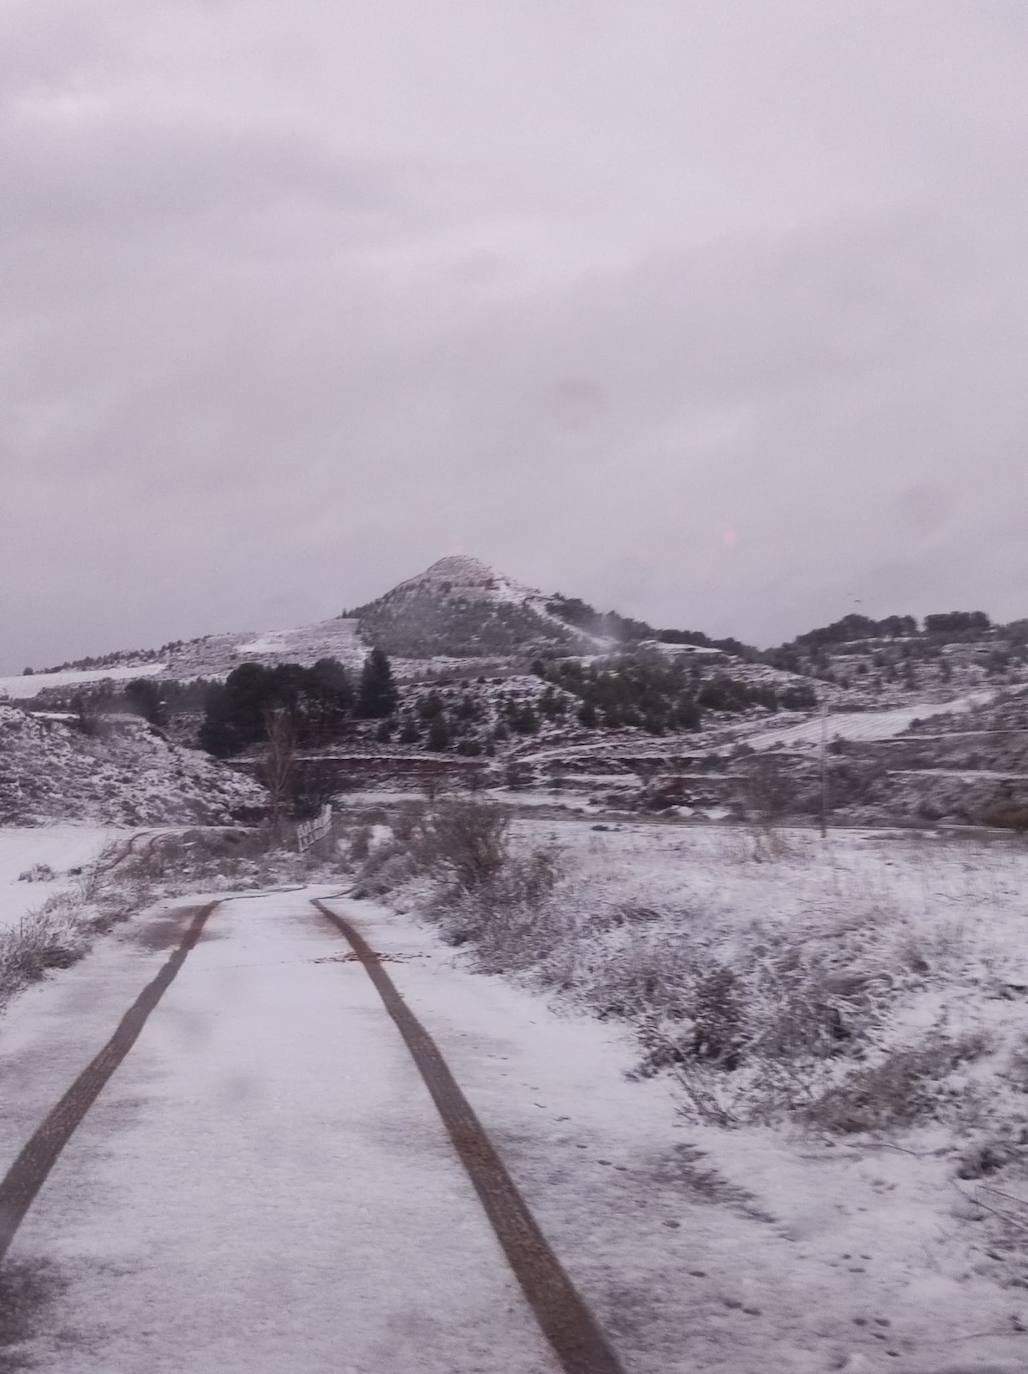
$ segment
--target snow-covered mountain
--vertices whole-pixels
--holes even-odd
[[[525,654],[542,649],[594,651],[608,643],[584,633],[548,609],[548,597],[501,574],[479,560],[465,555],[453,555],[438,560],[422,573],[397,585],[383,596],[353,611],[362,638],[401,658],[421,658],[437,656],[472,657]]]
[[[232,632],[170,643],[148,653],[133,651],[65,665],[61,671],[0,679],[0,698],[28,699],[49,688],[65,690],[90,683],[149,675],[181,681],[222,677],[243,662],[312,664],[322,657],[334,657],[352,669],[358,667],[371,647],[378,645],[396,659],[419,661],[434,658],[521,658],[543,650],[597,652],[612,647],[612,641],[582,630],[549,609],[547,596],[500,573],[473,557],[454,555],[440,559],[418,575],[400,583],[380,597],[340,617],[286,629]]]

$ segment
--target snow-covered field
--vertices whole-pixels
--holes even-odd
[[[110,826],[62,824],[29,828],[0,828],[0,929],[14,927],[30,911],[42,905],[48,897],[72,884],[75,877],[68,877],[68,870],[89,864],[114,838],[127,833]],[[54,878],[40,881],[19,881],[21,875],[38,865],[44,865],[53,872]]]
[[[280,630],[219,634],[185,642],[171,648],[165,670],[165,676],[179,681],[198,678],[222,678],[241,663],[254,659],[270,664],[289,661],[311,664],[321,657],[336,657],[350,668],[358,667],[367,651],[360,641],[355,620],[331,619],[313,624]]]
[[[902,734],[917,719],[925,720],[938,715],[963,713],[988,703],[996,694],[992,691],[982,690],[954,700],[931,703],[918,703],[882,711],[854,712],[837,712],[829,715],[827,722],[828,739],[840,738],[857,741],[883,740]],[[747,736],[745,742],[755,748],[767,748],[778,745],[815,744],[821,739],[822,725],[818,716],[796,724],[759,730]]]
[[[155,675],[161,672],[165,665],[161,663],[147,663],[127,666],[99,667],[88,670],[72,670],[61,672],[0,677],[0,699],[25,700],[35,697],[48,688],[64,688],[106,680],[115,681],[125,681]]]

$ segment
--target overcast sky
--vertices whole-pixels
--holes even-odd
[[[376,594],[447,552],[471,552],[521,580],[656,621],[769,644],[855,609],[877,613],[980,607],[1003,619],[1028,614],[1028,10],[1024,0],[729,0],[291,0],[8,0],[0,9],[0,376],[0,670],[225,629],[268,629],[325,617]]]

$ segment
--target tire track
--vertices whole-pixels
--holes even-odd
[[[0,1183],[0,1265],[4,1259],[24,1218],[66,1145],[110,1078],[132,1048],[151,1014],[174,979],[199,939],[207,919],[220,903],[216,901],[194,910],[192,920],[183,938],[152,981],[147,984],[121,1020],[110,1039],[71,1085],[26,1144]]]
[[[566,1374],[624,1374],[624,1369],[609,1342],[554,1253],[471,1106],[462,1093],[433,1039],[413,1014],[370,947],[352,925],[315,898],[311,904],[341,932],[364,967],[407,1046],[437,1108],[460,1159],[467,1172],[513,1272],[538,1323]]]

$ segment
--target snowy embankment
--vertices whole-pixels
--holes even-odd
[[[74,885],[76,875],[68,872],[83,867],[94,861],[107,845],[118,836],[128,834],[111,826],[75,825],[70,824],[27,828],[0,828],[0,930],[14,928],[30,912],[41,906],[50,897]]]
[[[0,703],[0,823],[32,825],[70,819],[131,826],[191,823],[220,825],[263,805],[267,794],[257,782],[233,771],[200,752],[178,746],[141,720],[130,717],[99,717],[91,734],[66,721],[40,718],[14,706]]]

